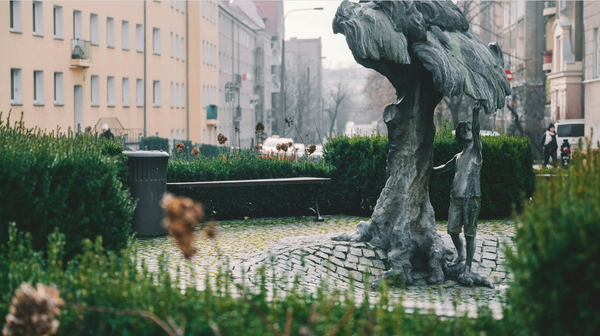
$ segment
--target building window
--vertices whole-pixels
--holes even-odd
[[[34,105],[44,105],[44,75],[43,71],[34,71]]]
[[[112,48],[116,47],[115,46],[115,34],[114,23],[114,19],[109,17],[108,19],[107,17],[107,47]]]
[[[90,19],[90,44],[98,46],[99,44],[99,19],[97,14],[91,14]]]
[[[598,78],[599,56],[599,43],[598,28],[594,28],[593,31],[593,45],[592,50],[593,54],[592,61],[592,78]]]
[[[160,107],[161,105],[161,86],[160,81],[153,81],[153,106],[156,107]]]
[[[174,35],[172,31],[170,34],[170,57],[174,57]]]
[[[129,44],[130,46],[129,35],[129,22],[127,21],[122,21],[122,49],[124,50],[128,50],[130,49]]]
[[[143,28],[141,24],[136,24],[136,51],[139,52],[143,52]]]
[[[179,59],[179,36],[177,33],[175,40],[175,51],[176,59]]]
[[[107,79],[107,106],[112,107],[116,106],[115,105],[115,82],[114,77],[110,76]]]
[[[181,41],[181,60],[184,61],[185,59],[185,40],[182,36]]]
[[[20,33],[22,32],[21,23],[21,1],[19,0],[17,1],[10,1],[10,31],[12,32],[16,32]]]
[[[96,107],[100,106],[99,105],[99,76],[95,75],[91,75],[91,106]]]
[[[11,69],[11,105],[22,105],[23,102],[22,97],[22,69]]]
[[[185,13],[185,8],[186,4],[185,0],[183,1],[185,2],[181,3],[180,8],[181,12],[184,13]]]
[[[174,8],[174,0],[170,0],[170,4],[171,8]]]
[[[130,95],[129,78],[123,78],[122,81],[122,103],[123,107],[129,107],[130,105]]]
[[[53,11],[54,11],[53,15],[54,19],[54,30],[53,34],[55,39],[62,39],[64,38],[63,19],[63,8],[59,6],[54,6]]]
[[[143,99],[143,80],[141,79],[136,79],[136,106],[138,107],[142,107],[144,106]]]
[[[43,3],[39,2],[33,2],[33,35],[38,36],[43,36]]]
[[[158,28],[153,28],[153,53],[157,55],[161,55],[161,42],[160,29]]]
[[[180,86],[178,82],[176,85],[176,92],[175,90],[176,96],[176,107],[179,108],[180,106],[180,90],[179,92]]]
[[[64,80],[63,73],[61,72],[55,72],[54,75],[54,105],[60,106],[64,105]]]
[[[181,107],[184,108],[185,108],[186,104],[186,100],[185,85],[183,84],[181,84]]]
[[[174,108],[175,102],[174,104],[175,99],[174,84],[172,81],[170,84],[170,104],[171,108]]]

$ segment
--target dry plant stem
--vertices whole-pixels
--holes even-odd
[[[440,322],[440,321],[439,317],[435,317],[437,318],[429,325],[424,333],[424,336],[426,336],[430,335]]]
[[[120,315],[139,316],[146,318],[152,321],[162,329],[170,336],[183,336],[183,333],[178,327],[176,331],[168,325],[158,317],[154,314],[150,312],[142,310],[128,309],[120,309],[104,307],[87,305],[78,303],[70,303],[70,305],[79,309],[86,310],[95,311],[100,313]]]
[[[286,320],[284,332],[284,336],[289,336],[291,335],[292,319],[293,312],[293,308],[289,307],[286,314]]]
[[[270,330],[273,336],[279,336],[281,335],[279,331],[275,325],[270,321],[269,322],[268,318],[262,310],[253,302],[251,298],[249,298],[249,294],[246,291],[241,285],[237,284],[234,285],[241,291],[243,296],[249,304],[254,312],[258,315],[258,316],[267,326]]]
[[[331,336],[335,335],[344,324],[349,320],[355,309],[355,307],[354,306],[350,306],[350,307],[344,315],[336,325],[325,334],[325,336]]]

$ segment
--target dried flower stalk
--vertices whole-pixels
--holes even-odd
[[[220,133],[219,133],[217,137],[218,142],[220,145],[224,145],[227,141],[228,139],[224,134]]]
[[[191,152],[192,155],[194,156],[198,156],[200,154],[200,150],[197,148],[193,148]]]
[[[180,251],[184,254],[185,258],[190,258],[196,254],[196,249],[191,245],[195,239],[194,231],[204,216],[203,209],[201,205],[186,197],[179,197],[166,193],[161,202],[161,206],[165,211],[164,224],[170,234],[175,240]]]
[[[314,144],[309,145],[306,149],[306,150],[309,155],[313,154],[316,150],[316,145]]]
[[[12,299],[9,314],[6,318],[6,323],[2,331],[3,336],[32,335],[51,335],[56,333],[60,323],[54,317],[60,314],[60,309],[64,303],[60,296],[59,291],[53,287],[47,287],[38,283],[35,289],[30,283],[22,283]]]
[[[178,142],[176,145],[176,150],[181,153],[185,148],[185,146],[182,142]]]

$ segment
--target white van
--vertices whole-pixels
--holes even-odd
[[[571,149],[575,149],[578,147],[579,139],[585,141],[585,119],[567,119],[563,120],[559,120],[555,123],[556,139],[558,145],[559,151],[565,139],[568,140],[569,144],[571,145]]]

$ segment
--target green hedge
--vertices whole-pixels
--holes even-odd
[[[516,254],[507,250],[507,264],[513,273],[514,278],[508,291],[508,300],[513,310],[521,312],[517,316],[530,335],[598,335],[600,330],[600,312],[598,305],[600,298],[600,162],[597,156],[584,161],[579,157],[571,161],[568,171],[560,171],[558,176],[541,182],[537,185],[532,204],[526,206],[520,219],[515,238]]]
[[[180,189],[175,193],[189,197],[203,204],[207,215],[215,219],[226,219],[250,217],[254,218],[259,217],[309,215],[314,214],[308,209],[314,207],[314,186],[290,185],[288,186],[278,186],[194,189]],[[313,163],[302,160],[294,161],[271,159],[265,159],[248,151],[230,153],[214,158],[200,157],[189,161],[185,160],[169,160],[167,172],[167,182],[174,182],[264,179],[292,177],[325,177],[329,175],[330,167],[322,163]],[[321,207],[327,208],[326,198],[329,191],[327,186],[323,188]]]
[[[0,232],[6,232],[9,222],[16,222],[19,229],[33,233],[33,244],[37,248],[44,248],[49,234],[57,227],[66,234],[69,244],[66,248],[67,255],[71,256],[82,249],[82,238],[94,238],[99,235],[105,237],[105,247],[114,250],[125,247],[130,236],[130,226],[133,210],[131,197],[122,182],[127,180],[127,172],[126,157],[122,155],[122,146],[117,143],[100,139],[95,136],[80,133],[76,136],[69,134],[45,134],[38,130],[24,128],[22,123],[9,124],[9,120],[3,121],[0,114]],[[6,242],[6,235],[1,234],[0,243]]]
[[[334,194],[331,200],[333,208],[343,213],[370,216],[386,181],[385,173],[388,147],[388,140],[386,135],[375,134],[371,136],[337,136],[325,145],[325,161],[332,166],[333,189]],[[533,161],[531,145],[527,138],[502,137],[483,137],[483,165],[481,175],[482,204],[480,218],[504,218],[510,216],[514,208],[521,210],[523,197],[530,197],[533,191],[535,176],[532,169]],[[445,173],[432,175],[429,186],[430,199],[438,219],[446,219],[448,214],[450,194],[454,171]],[[437,133],[434,142],[434,165],[442,165],[463,149],[453,138],[450,128],[446,127]]]
[[[66,240],[62,234],[52,233],[49,237],[48,259],[41,253],[32,251],[30,239],[11,228],[6,248],[0,248],[0,278],[0,328],[4,324],[11,298],[22,282],[49,284],[56,286],[66,304],[60,316],[58,335],[167,335],[156,324],[142,317],[127,315],[121,311],[101,313],[80,307],[89,306],[128,310],[140,310],[150,312],[167,324],[171,321],[182,327],[185,323],[185,335],[215,335],[210,325],[214,325],[222,336],[284,335],[286,321],[290,322],[290,335],[303,335],[302,330],[309,325],[312,335],[332,335],[333,328],[340,328],[334,335],[440,335],[485,335],[489,336],[517,334],[508,322],[494,319],[489,309],[481,306],[477,319],[471,319],[464,315],[453,318],[440,319],[430,312],[406,313],[398,300],[389,296],[385,286],[381,286],[377,302],[371,305],[367,299],[360,304],[355,301],[351,288],[336,295],[322,286],[314,295],[288,284],[292,290],[284,295],[269,295],[264,285],[254,292],[246,289],[247,295],[232,295],[232,283],[227,272],[217,273],[215,282],[207,281],[205,290],[198,290],[192,263],[178,265],[177,269],[184,272],[174,272],[164,256],[159,257],[158,266],[151,271],[139,260],[134,246],[118,255],[112,252],[104,252],[100,238],[94,243],[86,240],[83,253],[77,256],[65,267],[62,257]],[[185,285],[179,281],[184,279],[193,279]],[[316,310],[311,323],[311,308]],[[271,279],[263,279],[262,284]]]

